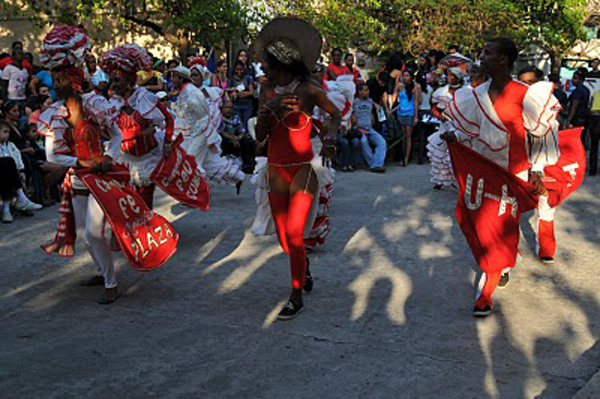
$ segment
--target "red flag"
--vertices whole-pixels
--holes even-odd
[[[581,140],[581,134],[583,127],[565,130],[559,132],[559,143],[560,156],[556,164],[544,167],[544,184],[549,192],[549,203],[551,207],[555,207],[559,205],[573,192],[581,185],[585,176],[586,165],[585,150]]]
[[[163,158],[154,170],[150,179],[168,194],[179,201],[189,206],[203,210],[208,210],[210,206],[210,188],[198,170],[195,158],[184,151],[181,147],[183,136],[179,135],[173,143],[171,155],[167,158]]]
[[[459,143],[450,143],[449,147],[453,166],[459,188],[459,196],[456,208],[457,220],[482,271],[488,273],[500,272],[507,267],[514,267],[518,252],[520,214],[537,208],[537,197],[531,193],[533,186],[517,177],[505,169],[474,151]]]
[[[158,268],[174,254],[177,248],[178,236],[170,223],[163,217],[150,210],[141,197],[135,192],[133,188],[125,184],[129,176],[128,172],[124,167],[113,165],[111,172],[102,175],[89,173],[89,170],[81,169],[76,171],[77,176],[89,190],[103,210],[107,218],[123,252],[131,265],[138,270],[142,271]]]

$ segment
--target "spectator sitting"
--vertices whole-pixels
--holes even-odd
[[[40,104],[38,100],[40,96],[49,97],[52,104],[52,100],[49,87],[44,84],[40,84],[35,87],[36,91],[31,94],[28,98],[26,102],[25,113],[30,116],[35,111],[40,109]],[[38,115],[39,117],[39,112]]]
[[[379,108],[369,96],[369,89],[367,85],[360,83],[357,87],[357,97],[353,104],[353,114],[351,119],[352,123],[362,134],[360,139],[362,147],[362,152],[366,162],[372,172],[379,173],[384,173],[385,169],[384,165],[387,148],[387,144],[384,138],[376,131],[372,128],[373,108]],[[370,146],[374,145],[374,151]]]
[[[21,213],[28,216],[32,215],[32,210],[40,210],[42,206],[33,202],[27,198],[23,189],[25,179],[24,166],[20,152],[14,144],[9,141],[11,126],[5,121],[0,121],[0,194],[3,202],[2,211],[2,219],[3,223],[10,223],[14,220],[10,210],[10,205],[13,199],[17,199],[15,206]]]
[[[241,120],[239,115],[234,114],[234,108],[232,102],[225,102],[221,107],[221,111],[223,118],[219,131],[223,139],[222,146],[223,155],[234,155],[241,158],[243,163],[242,170],[246,173],[250,174],[253,172],[255,163],[255,143],[248,133]]]
[[[29,124],[38,124],[40,115],[49,108],[53,103],[52,99],[49,95],[39,94],[38,96],[34,97],[36,101],[36,105],[35,110],[29,116],[29,121],[28,119]]]

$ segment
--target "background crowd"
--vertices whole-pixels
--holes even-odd
[[[469,84],[479,72],[477,66],[456,71],[451,62],[477,58],[461,56],[459,46],[450,46],[446,51],[432,50],[417,57],[396,53],[391,54],[381,66],[373,69],[368,76],[356,67],[354,54],[337,48],[330,52],[328,62],[320,62],[313,72],[313,80],[327,89],[328,82],[339,80],[353,81],[356,97],[346,111],[350,116],[337,135],[338,150],[335,165],[339,171],[351,172],[365,165],[371,172],[384,173],[386,163],[395,162],[405,167],[415,160],[422,164],[426,160],[426,138],[433,133],[443,118],[434,93],[445,87],[456,89]],[[56,99],[52,76],[43,66],[36,64],[34,54],[24,52],[22,42],[16,41],[8,51],[0,55],[0,187],[3,203],[3,222],[11,222],[14,210],[24,215],[33,215],[32,211],[59,201],[60,185],[66,169],[46,161],[43,139],[38,133],[36,124],[40,116]],[[260,88],[267,78],[256,55],[242,48],[230,63],[220,59],[212,68],[204,57],[191,56],[185,66],[190,68],[192,83],[197,86],[215,86],[223,89],[221,134],[223,155],[237,157],[244,173],[253,173],[256,155],[262,151],[253,138],[251,118],[257,115]],[[592,96],[585,84],[586,79],[600,77],[600,60],[593,60],[588,68],[579,68],[564,88],[557,74],[545,77],[542,71],[532,66],[521,69],[515,77],[528,84],[547,79],[555,83],[555,95],[564,107],[559,118],[563,127],[574,126],[596,127],[600,118],[600,96]],[[178,93],[173,84],[171,71],[182,64],[179,60],[165,60],[154,57],[152,67],[138,73],[137,84],[153,92],[167,105],[177,100]],[[86,60],[84,92],[95,91],[109,98],[112,94],[107,74],[100,69],[96,57],[90,55]]]

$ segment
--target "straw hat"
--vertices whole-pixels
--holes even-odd
[[[191,74],[190,69],[186,68],[188,67],[182,66],[181,65],[169,70],[169,72],[179,75],[179,76],[188,80],[191,80]]]
[[[274,56],[284,64],[290,64],[297,61],[302,62],[310,72],[316,64],[321,52],[322,42],[322,37],[318,30],[311,24],[301,19],[292,17],[284,17],[274,19],[264,26],[257,38],[255,48],[261,52],[266,51]]]

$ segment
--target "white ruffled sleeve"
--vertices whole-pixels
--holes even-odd
[[[552,82],[540,82],[531,86],[526,93],[523,103],[523,116],[525,127],[530,137],[530,150],[529,159],[533,171],[541,171],[545,166],[555,164],[559,158],[558,135],[559,124],[557,120],[557,115],[561,108],[558,100],[553,96],[554,86]]]
[[[46,159],[50,162],[69,167],[75,167],[77,162],[77,157],[73,156],[70,148],[64,136],[69,126],[65,119],[68,115],[67,111],[62,102],[61,100],[42,113],[37,124],[38,130],[45,138],[45,145]]]

